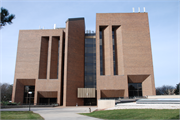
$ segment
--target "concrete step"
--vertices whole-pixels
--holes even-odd
[[[140,99],[135,102],[138,104],[180,104],[180,99],[176,98],[172,99],[174,98],[171,99],[167,98],[169,99],[163,98],[165,99]]]

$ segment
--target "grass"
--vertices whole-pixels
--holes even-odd
[[[34,113],[31,111],[1,111],[1,119],[37,119],[44,120],[44,118],[43,118],[38,114]]]
[[[180,111],[177,109],[123,109],[121,110],[109,110],[99,111],[95,111],[91,113],[79,113],[82,115],[87,115],[87,116],[99,118],[104,119],[179,119],[179,113]]]

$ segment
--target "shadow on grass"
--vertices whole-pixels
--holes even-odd
[[[180,115],[178,115],[173,117],[170,119],[175,119],[179,120],[180,119]]]

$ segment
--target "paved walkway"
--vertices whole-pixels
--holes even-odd
[[[40,114],[44,119],[45,117],[45,120],[101,120],[103,119],[99,119],[95,118],[82,115],[78,114],[79,113],[89,113],[89,107],[57,107],[51,108],[47,107],[49,108],[31,108],[31,112],[32,110],[35,114],[36,113]],[[0,109],[0,111],[27,111],[30,109],[26,108],[13,108],[9,109]],[[91,107],[91,111],[93,111],[97,109],[97,107]]]
[[[54,107],[43,108],[45,107],[39,108],[31,108],[31,112],[32,111],[41,115],[46,120],[102,120],[100,119],[99,119],[82,115],[78,114],[79,113],[89,113],[89,107],[87,107],[83,106],[85,107]],[[180,104],[137,104],[134,102],[132,103],[125,103],[117,104],[115,107],[107,109],[105,110],[122,109],[180,109]],[[28,108],[13,108],[9,109],[0,109],[0,111],[27,111],[30,109]],[[97,109],[97,107],[92,107],[91,105],[91,111],[93,111]]]
[[[136,104],[136,102],[131,102],[133,103],[121,103],[116,105],[115,107],[107,109],[106,110],[121,109],[180,109],[180,104]]]

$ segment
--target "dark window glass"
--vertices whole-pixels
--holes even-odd
[[[40,98],[40,103],[38,104],[43,105],[50,105],[58,103],[57,102],[57,98]]]
[[[94,51],[92,47],[85,47],[85,54],[88,53],[93,53],[93,51]]]
[[[129,91],[129,96],[133,96],[133,91]]]
[[[85,75],[84,80],[85,78],[84,82],[85,80],[85,88],[96,88],[96,73],[95,75],[96,71],[96,42],[95,38],[86,38],[85,41]]]
[[[86,40],[85,43],[85,45],[92,44],[93,44],[93,42],[90,38],[90,40]]]
[[[93,66],[95,64],[93,63],[85,63],[85,66]]]
[[[100,31],[100,75],[101,75],[105,74],[103,72],[103,49],[102,46],[103,48],[102,43],[102,31]]]
[[[115,28],[112,28],[112,37],[113,51],[113,61],[114,71],[114,75],[117,75],[117,66],[116,61],[117,63],[116,58],[116,38],[114,36],[115,32]]]
[[[138,84],[138,87],[141,88],[142,86],[142,84]]]
[[[97,105],[97,101],[96,98],[84,98],[84,105],[87,106],[85,105],[90,106]]]
[[[93,72],[89,73],[91,72],[85,72],[85,76],[93,75]]]
[[[142,96],[142,83],[129,83],[128,86],[129,93],[129,97],[137,97],[135,96],[139,97]]]
[[[139,96],[142,96],[142,91],[139,91]]]
[[[133,83],[129,84],[129,90],[137,90],[137,84],[136,83]]]
[[[101,40],[102,38],[102,31],[100,29],[99,34]]]
[[[140,88],[137,89],[142,91],[142,87]]]
[[[132,91],[134,92],[134,96],[138,96],[137,91]]]
[[[93,47],[93,44],[85,44],[85,47]]]
[[[30,100],[30,103],[33,104],[34,104],[34,94],[35,86],[24,86],[24,99],[23,104],[29,104],[29,100]],[[29,93],[28,95],[28,92],[32,92],[31,96]]]
[[[85,33],[85,36],[95,36],[97,34],[95,33],[91,32],[93,33]]]
[[[85,57],[85,62],[92,63],[93,63],[93,57]]]
[[[85,57],[88,57],[93,58],[94,54],[92,53],[87,53],[86,52]]]

